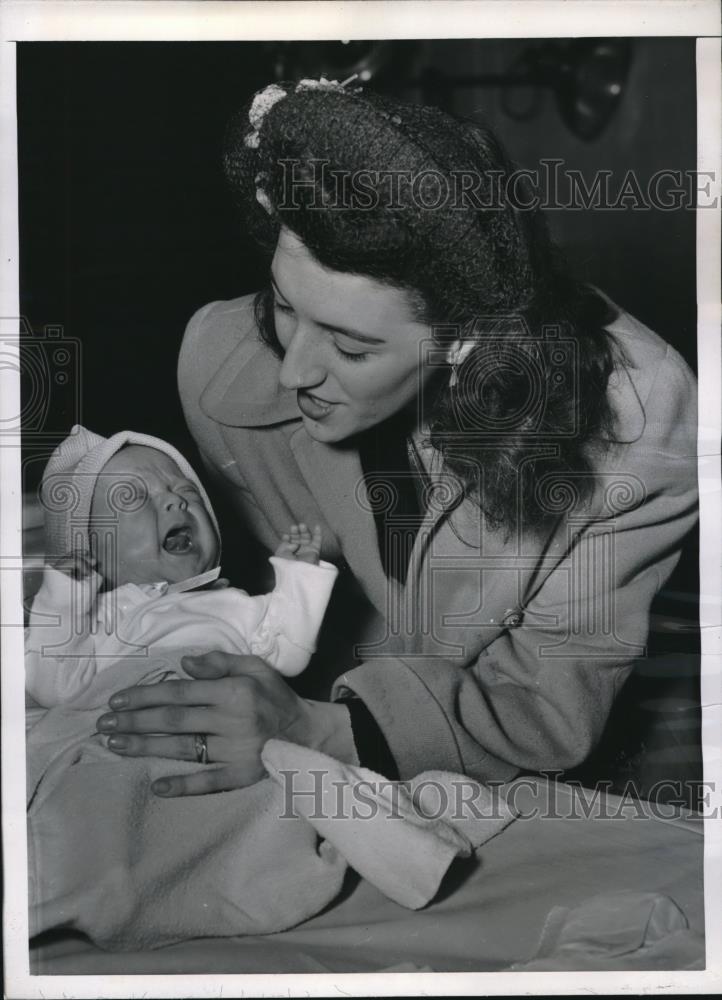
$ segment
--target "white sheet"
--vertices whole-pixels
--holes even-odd
[[[674,901],[689,925],[688,946],[681,952],[671,935],[669,947],[656,946],[654,968],[686,968],[703,966],[703,846],[701,818],[690,815],[667,819],[641,815],[640,805],[628,805],[621,811],[619,797],[607,796],[602,803],[609,818],[583,816],[579,801],[567,786],[556,786],[556,811],[566,818],[554,819],[537,814],[549,787],[543,780],[530,779],[517,796],[517,805],[525,816],[479,849],[474,858],[454,863],[433,903],[415,914],[388,900],[366,881],[350,881],[346,893],[330,908],[296,929],[266,937],[198,940],[146,953],[107,954],[79,939],[63,938],[32,947],[31,968],[37,974],[345,972],[377,971],[406,961],[437,971],[493,971],[531,960],[537,951],[547,917],[554,907],[573,907],[600,894],[620,890],[662,894]],[[630,953],[599,964],[599,968],[639,968],[639,958]],[[580,967],[593,968],[588,955],[580,957]]]

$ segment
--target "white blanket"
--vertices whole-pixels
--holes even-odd
[[[110,695],[119,688],[161,677],[168,669],[181,674],[179,653],[164,652],[163,659],[121,661],[103,672],[79,702],[47,711],[28,734],[28,823],[31,934],[63,926],[79,930],[107,950],[146,949],[198,937],[263,934],[290,928],[323,909],[338,894],[349,864],[399,904],[416,909],[431,901],[454,857],[465,856],[508,824],[513,814],[492,792],[463,777],[434,772],[421,775],[411,785],[392,784],[366,770],[345,765],[309,749],[274,739],[265,744],[263,758],[269,777],[248,788],[212,795],[167,799],[155,797],[149,787],[159,777],[197,769],[200,765],[156,758],[121,758],[106,749],[94,726]],[[473,809],[458,808],[462,802],[473,802]]]

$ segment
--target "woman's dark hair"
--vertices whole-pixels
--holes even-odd
[[[525,208],[530,194],[489,128],[427,107],[391,101],[378,95],[350,93],[340,87],[273,85],[232,120],[227,132],[223,166],[253,238],[272,255],[282,225],[295,233],[320,264],[332,270],[362,275],[407,291],[417,319],[433,327],[435,341],[446,350],[460,337],[474,345],[456,367],[454,386],[442,350],[437,370],[425,392],[431,439],[467,495],[476,497],[489,522],[501,527],[534,526],[560,514],[559,496],[589,497],[596,457],[613,435],[613,416],[607,397],[607,383],[615,362],[613,337],[603,328],[613,317],[608,304],[596,291],[572,280],[538,210]],[[261,336],[280,355],[268,293],[260,293],[255,303]]]

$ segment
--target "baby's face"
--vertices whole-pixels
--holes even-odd
[[[90,527],[100,540],[94,553],[98,561],[98,570],[110,588],[127,583],[179,582],[213,568],[218,564],[219,544],[216,532],[195,484],[184,476],[174,461],[162,452],[147,446],[131,445],[123,448],[105,465],[96,485],[92,503]],[[107,552],[102,540],[108,531],[113,531],[116,541]],[[124,510],[124,497],[129,509]]]

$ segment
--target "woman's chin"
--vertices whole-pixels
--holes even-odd
[[[354,432],[346,430],[341,422],[334,420],[333,415],[329,415],[325,420],[315,420],[304,415],[302,418],[305,428],[310,437],[320,442],[327,443],[333,443],[340,442]]]

